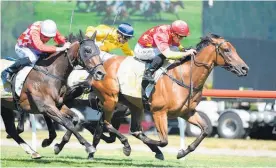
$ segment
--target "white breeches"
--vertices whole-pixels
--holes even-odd
[[[15,47],[15,51],[18,57],[21,58],[28,57],[33,64],[35,64],[39,57],[38,58],[37,54],[40,54],[40,52],[35,50],[31,50],[30,48],[25,47],[21,47],[16,44]]]
[[[104,62],[108,59],[114,56],[115,56],[115,55],[108,53],[104,51],[100,51],[100,57],[103,62]]]
[[[135,57],[141,60],[151,60],[156,56],[162,53],[161,52],[157,47],[148,48],[144,47],[143,47],[139,44],[137,43],[135,47],[134,52]],[[170,49],[173,51],[179,51],[179,48],[176,46],[170,46]]]

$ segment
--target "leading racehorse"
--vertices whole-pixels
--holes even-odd
[[[50,55],[49,57],[39,60],[34,68],[30,72],[23,86],[21,94],[18,99],[18,106],[22,111],[35,114],[43,114],[46,120],[49,119],[51,123],[51,119],[62,125],[76,136],[80,143],[85,146],[88,153],[95,153],[95,148],[86,141],[76,130],[74,127],[79,118],[62,102],[67,89],[67,79],[74,67],[74,66],[79,65],[83,66],[89,73],[93,80],[102,80],[106,73],[103,67],[99,54],[100,53],[99,49],[95,44],[96,31],[90,39],[84,39],[81,30],[80,33],[79,40],[74,42],[66,52],[58,52]],[[25,142],[18,134],[14,125],[14,118],[12,109],[15,109],[15,105],[12,98],[1,98],[1,114],[6,128],[6,132],[24,149],[26,153],[31,154],[32,158],[40,158],[41,156],[28,145]],[[49,139],[45,139],[43,142],[45,146],[49,146],[57,134],[49,132]],[[69,40],[70,42],[73,36],[69,36]]]
[[[150,110],[153,116],[155,125],[159,135],[160,141],[152,140],[143,134],[140,123],[143,115],[143,105],[141,97],[138,98],[127,95],[123,95],[117,74],[121,64],[127,57],[118,56],[111,58],[104,63],[104,67],[107,73],[103,81],[99,81],[91,80],[90,83],[98,96],[103,106],[104,116],[104,125],[107,129],[118,137],[124,143],[124,153],[130,154],[130,148],[128,145],[126,137],[121,134],[110,124],[112,117],[112,113],[116,105],[119,101],[128,106],[131,112],[131,133],[137,138],[143,141],[152,151],[156,153],[155,157],[159,159],[164,159],[164,157],[158,146],[163,147],[168,144],[168,124],[167,119],[179,117],[183,118],[190,123],[197,126],[201,129],[201,134],[186,150],[182,149],[178,152],[177,158],[182,158],[194,150],[207,135],[208,126],[205,122],[195,110],[196,106],[200,102],[202,95],[202,90],[205,82],[208,76],[215,66],[220,66],[233,73],[239,76],[246,76],[248,72],[249,68],[240,57],[232,44],[221,37],[213,34],[209,34],[201,39],[196,48],[198,53],[195,57],[178,61],[176,61],[170,65],[157,82],[150,99]],[[99,141],[94,135],[93,144],[95,148]],[[103,132],[98,130],[97,133],[100,134]]]

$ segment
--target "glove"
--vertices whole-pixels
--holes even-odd
[[[56,48],[56,52],[64,51],[70,47],[71,43],[70,42],[66,42],[63,46],[64,47],[58,47]]]

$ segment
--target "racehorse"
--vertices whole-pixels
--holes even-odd
[[[207,77],[215,66],[220,66],[233,73],[239,76],[246,76],[249,69],[245,62],[241,59],[233,45],[222,37],[212,34],[201,38],[201,40],[196,47],[198,54],[189,58],[176,61],[170,65],[157,82],[154,90],[149,101],[150,105],[150,112],[152,113],[154,121],[160,140],[158,141],[148,138],[142,131],[140,122],[142,118],[144,108],[143,107],[142,98],[133,97],[128,95],[123,95],[118,80],[117,72],[120,66],[126,58],[122,56],[116,56],[109,59],[104,63],[104,67],[107,73],[104,79],[100,81],[90,80],[90,84],[101,101],[104,114],[104,125],[108,131],[112,132],[111,136],[118,136],[124,145],[124,154],[130,154],[130,149],[128,145],[126,137],[121,134],[110,124],[112,117],[112,113],[118,101],[128,106],[131,112],[131,126],[130,130],[133,135],[144,142],[152,151],[156,153],[155,157],[162,160],[165,158],[157,146],[163,147],[168,144],[168,124],[167,119],[179,117],[183,118],[190,123],[197,126],[201,129],[201,134],[196,139],[186,150],[182,149],[177,154],[178,159],[183,157],[194,150],[207,135],[208,126],[205,122],[195,110],[195,108],[200,101],[202,96],[202,90]],[[100,135],[94,136],[93,143],[95,148],[99,141]],[[97,134],[103,133],[98,129]],[[93,153],[90,157],[92,159]]]
[[[50,55],[49,57],[39,60],[34,68],[30,72],[23,86],[21,94],[18,99],[18,107],[24,112],[36,114],[43,114],[46,120],[52,123],[51,119],[62,125],[74,134],[81,144],[85,146],[88,153],[95,153],[95,148],[86,141],[76,130],[74,126],[78,121],[78,117],[62,102],[67,89],[67,79],[74,67],[74,66],[79,65],[83,66],[89,73],[91,77],[91,80],[103,80],[106,73],[98,53],[100,53],[99,49],[95,44],[96,31],[90,39],[84,39],[83,33],[80,31],[79,39],[73,42],[68,50],[64,52],[58,52]],[[40,158],[41,156],[28,145],[18,134],[14,125],[14,118],[12,110],[17,108],[15,103],[14,103],[12,98],[1,98],[1,114],[6,128],[6,132],[23,148],[26,153],[31,154],[31,158]],[[49,128],[49,135],[49,139],[45,139],[42,143],[42,146],[49,146],[56,137],[56,132],[51,132],[50,130],[55,130]],[[73,35],[69,35],[69,41],[72,42]]]

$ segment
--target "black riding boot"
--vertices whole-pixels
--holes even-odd
[[[162,66],[163,62],[166,58],[166,57],[161,54],[159,55],[154,57],[154,58],[150,64],[146,69],[144,73],[143,81],[144,80],[146,80],[150,83],[154,83],[154,80],[153,75],[156,70],[161,66]]]
[[[9,82],[10,84],[12,79],[11,79],[13,75],[14,74],[16,73],[25,66],[29,65],[33,64],[32,63],[29,59],[28,57],[23,57],[25,58],[21,58],[16,61],[16,62],[6,69],[1,73],[1,76],[3,83]]]

